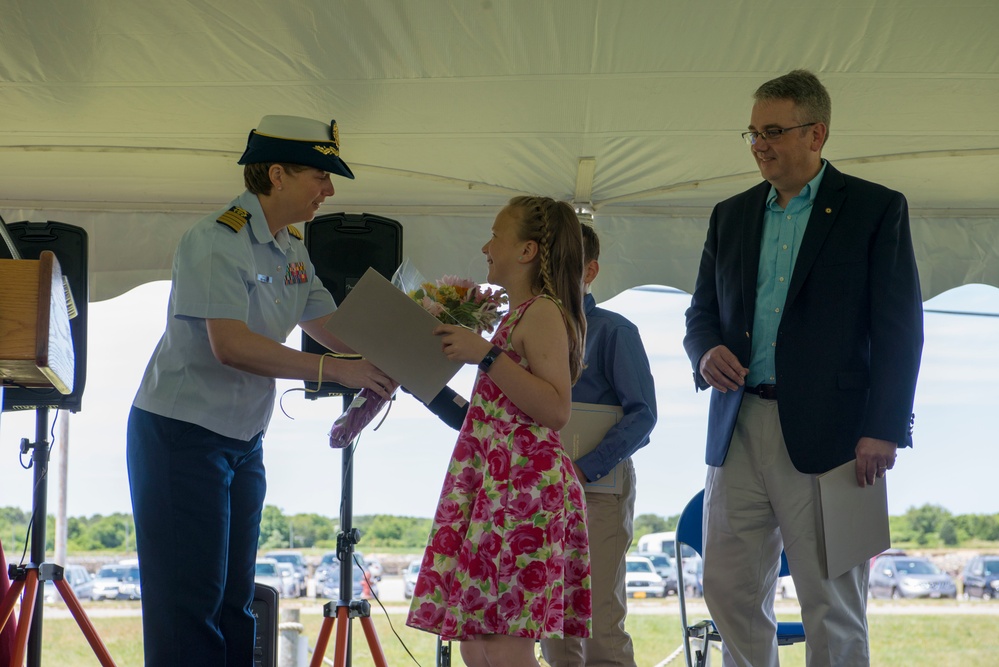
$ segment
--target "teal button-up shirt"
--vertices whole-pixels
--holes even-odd
[[[752,335],[751,359],[746,384],[750,386],[776,383],[775,358],[777,334],[795,262],[819,186],[823,177],[827,164],[825,160],[819,172],[783,210],[777,203],[777,190],[772,186],[767,199],[756,289],[757,294]]]

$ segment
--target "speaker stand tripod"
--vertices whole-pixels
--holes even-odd
[[[0,632],[8,621],[18,598],[23,591],[11,667],[21,667],[27,655],[27,667],[41,667],[43,596],[40,592],[44,581],[53,581],[99,661],[102,667],[116,667],[106,648],[69,585],[63,578],[63,570],[61,566],[45,562],[47,498],[47,476],[49,461],[49,443],[46,439],[48,428],[48,407],[39,407],[36,411],[35,443],[21,441],[22,454],[33,448],[34,486],[31,531],[31,563],[25,566],[10,565],[11,586],[0,604]]]
[[[321,667],[326,653],[331,633],[336,623],[336,633],[334,653],[334,667],[345,667],[350,666],[350,621],[356,618],[360,620],[375,667],[387,667],[387,662],[370,615],[370,604],[365,600],[353,599],[353,547],[358,542],[359,534],[352,526],[352,498],[353,476],[352,461],[356,440],[342,450],[342,496],[341,529],[338,534],[336,551],[340,569],[339,600],[324,604],[324,618],[313,655],[310,667]],[[343,405],[345,412],[354,398],[354,394],[343,394]]]

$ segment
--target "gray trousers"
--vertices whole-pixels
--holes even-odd
[[[866,667],[870,662],[866,616],[867,562],[830,581],[824,577],[816,476],[797,472],[789,458],[779,422],[778,402],[747,394],[744,398],[727,458],[722,467],[708,467],[704,513],[704,598],[723,640],[723,662],[726,667],[774,667],[778,665],[774,603],[781,548],[785,550],[801,609],[806,638],[806,664],[810,667]]]

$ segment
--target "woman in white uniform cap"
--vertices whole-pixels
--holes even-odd
[[[224,208],[199,221],[181,239],[174,258],[166,330],[153,353],[132,406],[127,431],[127,458],[141,578],[145,667],[252,667],[256,625],[250,609],[254,593],[254,572],[265,487],[262,440],[275,400],[275,378],[332,381],[351,388],[369,388],[388,398],[395,386],[391,379],[365,360],[332,359],[282,345],[296,324],[332,351],[350,351],[322,326],[336,305],[317,278],[299,231],[291,225],[313,219],[324,200],[334,194],[330,174],[354,178],[341,157],[336,122],[327,123],[291,116],[265,116],[251,133],[243,156],[245,191]]]

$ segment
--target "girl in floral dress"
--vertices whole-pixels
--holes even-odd
[[[480,369],[468,410],[448,469],[406,624],[461,642],[461,656],[468,667],[538,666],[534,651],[535,639],[590,635],[590,584],[584,496],[572,464],[559,442],[558,430],[568,422],[571,408],[571,387],[581,372],[585,334],[581,284],[583,268],[581,230],[576,214],[568,204],[543,197],[516,197],[496,216],[490,241],[482,248],[488,262],[488,282],[505,287],[511,306],[490,342],[462,326],[440,325],[437,331],[448,359],[478,364]]]

